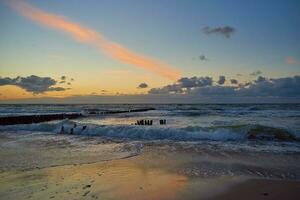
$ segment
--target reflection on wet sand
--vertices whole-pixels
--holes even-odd
[[[55,182],[58,181],[61,175],[70,173],[65,181],[72,183],[81,182],[91,183],[90,192],[88,192],[92,195],[116,199],[175,199],[178,192],[182,191],[186,185],[187,179],[185,176],[169,173],[166,171],[159,169],[149,168],[145,167],[141,168],[137,165],[130,162],[130,159],[126,160],[117,161],[88,165],[83,165],[71,170],[67,168],[61,167],[54,169],[48,169],[46,172],[50,180]]]
[[[25,199],[41,199],[45,199],[49,198],[54,199],[81,199],[85,197],[89,197],[93,199],[140,199],[144,200],[153,199],[177,199],[180,192],[184,191],[188,181],[185,176],[167,172],[163,169],[143,167],[132,163],[130,159],[83,165],[78,165],[55,167],[15,173],[6,173],[1,182],[11,186],[14,185],[14,187],[3,187],[5,184],[1,184],[0,193],[7,199]]]

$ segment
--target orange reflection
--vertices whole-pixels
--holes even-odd
[[[187,177],[166,171],[161,168],[153,168],[145,166],[141,166],[131,163],[130,159],[121,160],[104,163],[99,163],[84,165],[73,167],[68,166],[64,167],[51,168],[46,170],[49,182],[63,181],[63,183],[59,183],[60,187],[60,190],[63,190],[64,186],[69,187],[82,189],[82,185],[92,182],[89,195],[92,196],[98,196],[105,199],[121,199],[158,200],[162,199],[166,200],[171,199],[180,199],[180,193],[186,189],[188,181]],[[75,184],[81,185],[78,188]]]

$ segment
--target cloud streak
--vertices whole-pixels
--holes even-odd
[[[52,29],[58,30],[63,32],[70,36],[79,42],[93,46],[100,50],[112,58],[121,62],[146,70],[150,71],[156,74],[167,78],[173,80],[177,80],[180,76],[180,72],[172,67],[157,60],[153,59],[132,51],[125,47],[106,38],[100,33],[92,29],[84,27],[77,23],[71,21],[62,16],[55,15],[41,10],[37,8],[32,6],[24,1],[13,0],[9,2],[9,5],[22,15],[31,20]]]

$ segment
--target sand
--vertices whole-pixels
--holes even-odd
[[[227,158],[219,155],[215,156],[187,151],[168,144],[155,145],[151,144],[144,145],[141,150],[140,144],[135,142],[126,142],[110,141],[97,138],[90,138],[73,136],[31,135],[26,134],[21,137],[11,134],[1,134],[0,138],[1,157],[0,168],[0,199],[13,200],[30,199],[34,200],[47,199],[109,199],[122,200],[126,199],[141,200],[160,199],[164,200],[195,199],[206,199],[210,200],[221,199],[300,199],[300,182],[287,178],[283,179],[273,178],[260,178],[256,175],[235,173],[231,175],[218,169],[226,165],[218,164]],[[244,170],[244,166],[239,165],[239,170]],[[215,172],[219,170],[219,173],[208,173],[211,171]],[[233,170],[235,165],[229,164]]]
[[[214,196],[212,200],[216,199],[225,200],[239,199],[248,200],[254,200],[252,199],[259,200],[295,200],[300,199],[300,182],[295,181],[291,181],[260,179],[250,179],[244,182],[233,186],[221,194]]]

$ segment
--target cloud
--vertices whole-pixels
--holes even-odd
[[[184,77],[178,80],[179,85],[183,88],[187,88],[200,87],[211,85],[212,85],[213,81],[211,77],[197,77],[195,76],[190,78]]]
[[[153,88],[150,90],[149,91],[150,94],[176,94],[185,93],[190,90],[194,88],[196,88],[210,86],[212,85],[213,81],[211,77],[197,77],[195,76],[190,78],[184,77],[178,80],[176,83],[162,87],[163,88]]]
[[[213,85],[211,77],[200,77],[182,78],[173,84],[165,86],[161,88],[153,88],[147,93],[152,94],[160,94],[169,95],[173,94],[193,96],[199,96],[203,97],[208,96],[228,96],[236,98],[237,97],[296,97],[300,97],[300,76],[289,77],[281,78],[275,78],[271,79],[264,77],[260,76],[252,82],[249,82],[245,84],[238,84],[238,80],[231,79],[231,83],[237,85],[235,86]],[[211,80],[208,84],[195,84],[196,80]]]
[[[50,77],[41,77],[33,75],[30,76],[24,77],[17,76],[19,77],[13,78],[6,77],[4,78],[0,77],[0,86],[10,85],[14,85],[19,87],[25,90],[34,94],[38,94],[50,91],[63,91],[67,90],[67,88],[59,87],[54,87],[56,84],[58,82]]]
[[[234,79],[232,79],[230,80],[231,84],[238,84],[238,80]]]
[[[205,33],[207,35],[216,34],[224,36],[226,38],[230,38],[232,34],[236,31],[235,28],[234,28],[230,26],[218,27],[212,28],[208,26],[207,26],[202,29],[203,33]]]
[[[142,83],[138,85],[140,86],[136,87],[140,89],[148,88],[148,84],[144,83]]]
[[[90,45],[95,47],[114,59],[126,64],[147,70],[152,72],[158,75],[174,80],[178,79],[180,76],[180,72],[174,68],[155,59],[150,58],[135,52],[121,45],[106,38],[100,33],[92,29],[84,27],[77,23],[71,21],[62,16],[51,14],[34,7],[24,1],[14,0],[9,1],[9,5],[22,15],[31,20],[47,27],[64,32],[71,37],[79,42]]]
[[[91,93],[88,95],[78,95],[61,98],[56,98],[48,97],[27,99],[21,101],[21,103],[88,103],[171,103],[251,103],[300,103],[300,76],[277,78],[269,78],[261,76],[257,77],[254,81],[244,83],[236,84],[230,86],[226,85],[219,85],[210,77],[193,77],[184,77],[173,83],[160,88],[153,88],[147,92],[149,94],[129,95],[119,93],[113,94],[107,94],[105,90],[101,90],[101,93]],[[26,81],[22,81],[22,77],[13,78],[9,78],[0,78],[0,85],[21,85],[18,87],[24,87]],[[2,96],[3,98],[0,102],[7,103],[20,103],[18,100],[5,100],[6,96]],[[47,91],[60,90],[51,86],[46,89]],[[53,79],[49,85],[53,85],[55,81]],[[25,79],[29,79],[28,77],[24,77]],[[37,78],[29,78],[33,80]]]
[[[290,56],[286,58],[286,63],[289,64],[293,64],[297,63],[297,60],[293,57]]]
[[[225,76],[221,75],[223,76],[219,76],[219,80],[217,82],[218,84],[223,85],[224,84],[226,80]]]
[[[209,59],[203,54],[202,53],[199,57],[200,60],[203,61],[208,61]]]
[[[66,80],[66,76],[61,76],[61,80],[64,81]]]
[[[239,89],[238,93],[239,95],[248,96],[274,96],[281,97],[300,96],[300,76],[288,77],[283,78],[269,79],[265,77],[258,77],[256,81],[255,81],[247,87],[243,87]]]
[[[249,74],[249,75],[253,76],[257,76],[262,74],[263,73],[259,70],[258,70],[256,71],[255,71]]]
[[[190,94],[196,95],[207,96],[214,96],[219,95],[217,96],[230,95],[234,95],[235,93],[235,87],[229,86],[218,86],[213,85],[215,86],[203,87],[193,89],[195,90],[190,91]]]
[[[179,94],[183,93],[183,88],[178,84],[170,84],[172,85],[168,85],[161,88],[154,88],[150,89],[149,94]]]

